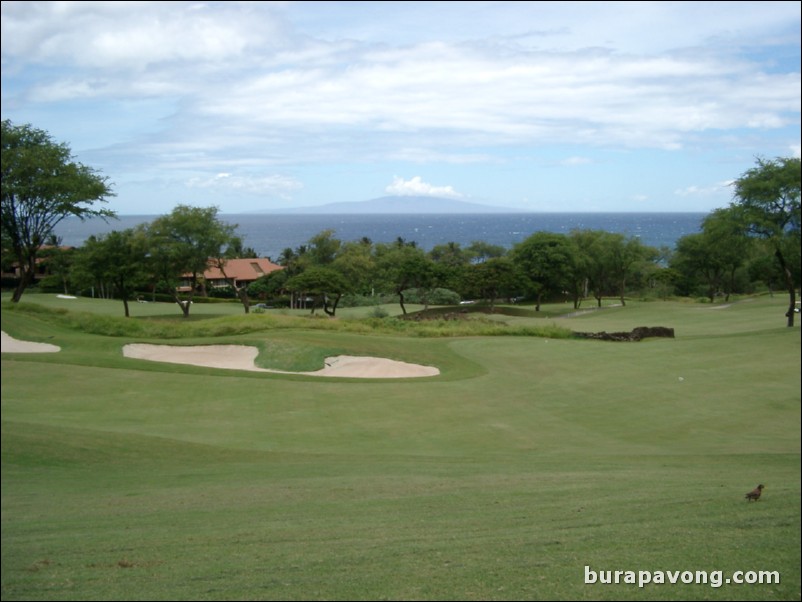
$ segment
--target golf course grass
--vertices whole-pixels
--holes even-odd
[[[561,305],[474,317],[491,334],[473,335],[475,326],[426,325],[368,318],[368,309],[339,310],[336,320],[289,312],[244,315],[238,304],[195,305],[189,322],[170,304],[134,304],[126,322],[119,302],[27,294],[16,308],[4,303],[1,330],[18,339],[59,345],[59,353],[2,354],[2,600],[800,600],[800,327],[785,328],[786,298],[762,296],[719,305],[675,301],[636,302],[576,313]],[[408,379],[338,379],[197,367],[124,358],[121,347],[136,342],[187,345],[243,344],[259,347],[261,367],[302,371],[319,370],[325,357],[340,354],[382,357],[438,367],[440,376]],[[721,571],[723,583],[628,584],[585,583],[586,571]],[[638,326],[674,327],[677,338],[624,343],[556,336],[564,331],[629,331]],[[775,572],[774,583],[725,583],[737,573]],[[757,503],[743,497],[760,483],[766,486]],[[555,336],[527,336],[540,327]],[[98,329],[85,326],[94,315]]]

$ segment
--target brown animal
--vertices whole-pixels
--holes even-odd
[[[745,495],[745,499],[750,500],[758,501],[764,488],[765,485],[759,484],[755,489]]]

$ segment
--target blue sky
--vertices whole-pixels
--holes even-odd
[[[220,207],[222,214],[365,200],[388,195],[432,195],[535,211],[709,211],[732,201],[730,182],[755,164],[755,157],[800,156],[800,2],[239,2],[2,2],[2,119],[43,129],[72,148],[77,160],[101,171],[112,182],[116,195],[107,206],[121,214],[162,214],[179,204]]]

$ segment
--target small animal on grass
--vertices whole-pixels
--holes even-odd
[[[762,491],[764,488],[764,484],[759,484],[756,488],[745,495],[745,498],[750,501],[756,501],[760,498]]]

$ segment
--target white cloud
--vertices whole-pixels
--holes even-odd
[[[403,196],[426,196],[450,198],[461,198],[463,195],[458,192],[451,186],[435,186],[422,181],[421,176],[415,176],[409,180],[404,180],[402,177],[394,176],[393,182],[385,188],[386,192],[392,195]]]
[[[533,157],[550,157],[549,166],[581,166],[604,157],[611,170],[618,168],[609,151],[670,151],[676,165],[701,163],[683,150],[701,157],[738,152],[742,158],[791,152],[799,157],[800,75],[798,63],[800,4],[793,2],[732,3],[712,2],[424,2],[418,3],[208,2],[194,0],[170,2],[2,2],[2,118],[36,124],[92,153],[105,171],[121,182],[139,170],[182,187],[286,195],[303,187],[291,177],[253,175],[283,171],[304,174],[305,196],[332,184],[342,164],[376,167],[376,173],[415,173],[410,164],[426,164],[426,178],[444,182],[463,169],[483,195],[523,195],[546,184],[530,170],[517,170]],[[647,191],[653,200],[676,188],[676,196],[702,197],[707,186],[681,188],[682,183],[730,177],[723,167],[731,158],[716,157],[720,162],[709,171],[666,175],[663,189]],[[450,186],[433,186],[417,178],[392,182],[398,193],[462,196]],[[433,170],[446,164],[450,175],[440,176]],[[479,168],[496,178],[478,178]],[[589,185],[574,177],[573,186]]]
[[[289,3],[286,11],[289,18],[302,17],[305,29],[325,39],[358,39],[395,46],[406,46],[422,39],[450,41],[490,39],[496,42],[515,43],[521,47],[562,51],[596,47],[615,48],[621,52],[650,54],[678,48],[694,48],[705,42],[726,45],[747,32],[762,32],[764,45],[776,42],[769,35],[783,25],[791,32],[800,12],[798,2],[740,3],[736,6],[718,2],[634,2],[624,1],[594,2],[431,2],[383,2],[380,9],[369,10],[359,6],[348,12],[344,20],[343,3],[316,3],[313,18],[306,14],[301,3]]]
[[[246,77],[238,87],[198,97],[197,110],[202,118],[246,123],[259,130],[316,132],[325,127],[346,142],[372,135],[394,138],[415,135],[420,145],[460,147],[507,144],[572,144],[679,150],[693,134],[736,128],[775,129],[794,122],[800,101],[799,74],[759,74],[752,65],[703,55],[641,57],[587,50],[565,53],[505,51],[439,43],[378,51],[368,47],[352,51],[347,65],[293,64],[285,69]]]
[[[719,195],[727,191],[728,188],[732,185],[733,181],[729,180],[706,186],[691,185],[674,191],[675,195],[683,197],[703,197]]]
[[[293,178],[279,175],[273,175],[261,177],[247,176],[235,176],[230,173],[222,172],[210,177],[196,177],[188,179],[184,184],[190,188],[218,189],[236,192],[262,194],[287,198],[291,192],[301,189],[304,185]]]
[[[143,70],[152,65],[169,62],[203,61],[209,64],[242,56],[252,49],[275,46],[285,41],[281,22],[271,11],[245,5],[217,10],[213,6],[189,2],[37,2],[3,3],[2,54],[22,56],[33,62],[51,62],[95,68],[121,70]]]
[[[527,46],[516,36],[480,41],[420,41],[396,46],[365,41],[323,40],[297,34],[271,3],[97,2],[37,3],[3,3],[3,69],[21,62],[59,64],[70,68],[61,76],[49,76],[16,92],[12,101],[58,101],[100,98],[181,98],[180,117],[165,123],[174,134],[202,144],[217,123],[225,123],[228,130],[281,145],[302,134],[314,136],[327,129],[321,144],[334,148],[369,138],[383,137],[387,156],[414,135],[419,147],[446,154],[445,147],[553,143],[679,150],[694,133],[732,128],[779,128],[798,119],[800,73],[763,73],[744,60],[712,52],[628,53],[567,43],[553,48],[530,45],[562,36],[529,36]],[[620,45],[642,20],[680,20],[685,13],[647,3],[629,11],[630,25],[615,27],[610,38]],[[510,27],[512,16],[532,13],[557,33],[564,12],[512,2],[523,7],[500,6],[506,16],[490,18],[494,27]],[[612,18],[608,10],[588,5],[595,18],[572,18],[571,38]],[[732,26],[747,18],[742,13],[722,9],[720,19]],[[711,33],[695,22],[686,43],[698,42]],[[689,11],[716,12],[711,5]],[[756,22],[764,23],[772,18],[764,14]]]
[[[802,157],[802,145],[798,143],[790,145],[789,149],[791,153],[791,157],[798,158]]]

